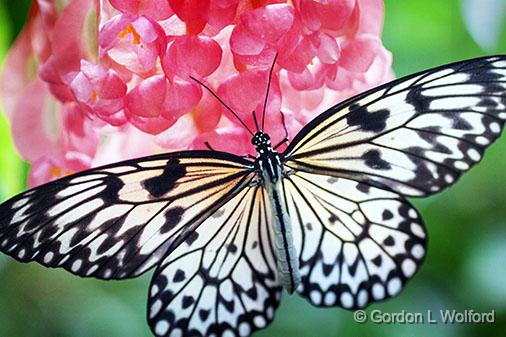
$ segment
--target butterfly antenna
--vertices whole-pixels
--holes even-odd
[[[256,129],[257,133],[259,130],[259,126],[258,121],[256,117],[255,111],[252,111],[252,114]]]
[[[265,97],[263,109],[262,118],[262,132],[264,129],[264,125],[266,108],[270,87],[273,71],[278,54],[279,53],[276,53],[270,69],[267,86],[266,96]]]
[[[199,84],[211,93],[223,106],[233,114],[233,116],[237,118],[237,119],[252,136],[255,134],[247,127],[247,126],[237,114],[222,100],[218,97],[219,96],[212,91],[209,87],[197,79],[192,76],[190,76],[190,78]]]

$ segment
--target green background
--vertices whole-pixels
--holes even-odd
[[[274,321],[271,325],[253,336],[297,337],[330,336],[503,336],[506,329],[506,141],[503,136],[488,152],[483,162],[466,175],[453,187],[431,198],[413,201],[421,212],[427,225],[430,239],[427,258],[422,268],[399,296],[386,302],[370,306],[366,312],[378,309],[384,312],[426,312],[430,310],[438,317],[440,309],[486,311],[495,310],[495,323],[490,324],[359,324],[354,321],[352,313],[338,308],[324,309],[313,307],[301,297],[284,295]],[[151,273],[134,280],[109,282],[90,279],[81,279],[61,270],[46,269],[34,263],[23,265],[1,254],[0,259],[0,337],[9,336],[49,337],[66,336],[151,336],[145,320],[147,290]],[[400,76],[448,62],[487,54],[472,40],[463,23],[459,1],[422,0],[413,1],[387,0],[383,42],[394,55],[394,71]],[[25,189],[27,165],[19,160],[13,148],[7,123],[2,115],[0,122],[0,200]],[[0,0],[0,61],[23,25],[29,5],[28,1]],[[498,48],[494,53],[506,53],[506,32],[504,28]]]

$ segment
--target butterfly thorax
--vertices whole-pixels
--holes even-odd
[[[287,211],[286,200],[282,183],[283,167],[280,154],[271,147],[270,137],[262,131],[258,131],[252,139],[252,143],[256,148],[258,155],[255,162],[255,166],[261,178],[262,184],[268,195],[273,225],[271,229],[274,236],[275,253],[279,278],[282,285],[289,293],[293,293],[300,283],[300,276],[298,260],[298,255],[294,247],[290,217]]]
[[[255,147],[258,154],[255,164],[256,169],[260,172],[263,178],[268,180],[272,183],[276,183],[282,175],[282,167],[279,153],[274,150],[271,146],[271,143],[269,135],[261,131],[257,131],[252,139],[252,143]]]

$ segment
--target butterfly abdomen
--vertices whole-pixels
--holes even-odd
[[[289,293],[293,293],[300,283],[301,279],[299,270],[298,255],[294,246],[290,218],[288,214],[281,182],[281,164],[276,152],[271,156],[266,156],[266,158],[261,166],[261,171],[263,178],[265,188],[267,192],[270,204],[273,228],[274,240],[274,248],[277,264],[278,273],[282,285]]]

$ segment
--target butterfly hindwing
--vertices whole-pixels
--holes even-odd
[[[237,192],[241,187],[248,184],[253,175],[247,167],[250,163],[232,155],[223,154],[213,155],[205,150],[154,156],[115,164],[66,177],[23,193],[2,204],[0,211],[0,250],[21,261],[36,261],[50,267],[62,267],[78,275],[110,279],[128,278],[141,274],[159,261],[176,238],[198,226],[208,215]]]
[[[164,259],[158,267],[153,278],[148,303],[148,319],[153,332],[158,336],[247,336],[254,331],[267,325],[272,319],[280,300],[281,288],[278,280],[272,245],[271,218],[264,190],[257,186],[251,186],[242,190],[209,217]]]
[[[339,306],[350,309],[364,307],[371,302],[381,300],[396,295],[402,288],[406,281],[414,275],[422,262],[426,251],[426,234],[423,222],[414,208],[402,197],[396,193],[347,179],[303,172],[293,172],[283,182],[284,190],[291,219],[295,246],[299,252],[300,270],[303,284],[296,290],[316,306]]]
[[[459,176],[482,158],[484,150],[500,135],[506,116],[506,56],[496,56],[459,62],[408,76],[386,84],[343,102],[326,111],[304,127],[285,151],[286,165],[292,169],[326,173],[392,189],[406,196],[423,196],[439,191],[457,180]]]

